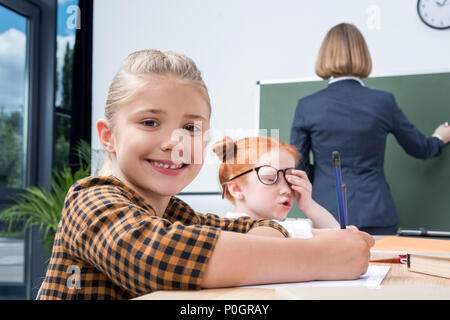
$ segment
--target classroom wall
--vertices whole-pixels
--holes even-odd
[[[202,71],[210,93],[213,105],[212,126],[213,139],[219,139],[225,134],[238,137],[250,134],[258,127],[258,115],[256,84],[257,80],[315,78],[314,67],[316,56],[325,33],[338,22],[349,22],[355,24],[364,34],[373,58],[373,76],[384,75],[441,72],[449,71],[450,30],[438,31],[425,26],[417,16],[417,1],[409,0],[323,0],[317,1],[295,0],[188,0],[95,0],[94,5],[93,97],[93,148],[100,148],[96,132],[95,121],[103,115],[103,108],[109,84],[124,57],[133,51],[145,48],[176,51],[192,57]],[[217,179],[217,160],[210,154],[208,160],[197,180],[184,191],[191,192],[220,191]]]

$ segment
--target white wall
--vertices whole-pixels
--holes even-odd
[[[93,148],[100,148],[94,122],[103,115],[103,107],[109,85],[123,58],[133,51],[145,48],[176,51],[187,55],[194,59],[202,71],[210,92],[213,106],[212,126],[218,140],[232,129],[239,129],[235,137],[249,135],[248,130],[258,128],[256,81],[261,80],[304,78],[316,77],[314,70],[316,56],[325,33],[337,23],[346,22],[355,24],[365,36],[373,59],[373,76],[382,75],[450,71],[450,29],[438,31],[425,26],[418,17],[415,0],[319,0],[313,1],[297,0],[94,0],[93,106]],[[217,179],[217,164],[208,165],[214,157],[210,154],[209,160],[196,180],[184,191],[220,191]]]

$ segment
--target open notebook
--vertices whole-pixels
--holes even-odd
[[[385,277],[389,270],[391,266],[381,266],[369,265],[367,272],[358,279],[354,280],[328,281],[310,281],[306,282],[284,283],[271,284],[252,286],[245,286],[245,288],[266,288],[289,287],[311,286],[316,287],[370,287],[379,286]]]

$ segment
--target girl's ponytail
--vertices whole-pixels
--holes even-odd
[[[223,140],[216,142],[212,147],[213,152],[214,152],[222,163],[231,163],[235,156],[237,151],[237,147],[234,141],[229,137],[224,137]]]

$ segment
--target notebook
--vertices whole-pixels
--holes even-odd
[[[365,274],[361,275],[359,279],[353,280],[346,280],[326,281],[322,280],[301,282],[284,283],[270,284],[251,286],[244,286],[244,288],[260,288],[267,289],[271,288],[288,287],[375,287],[379,286],[387,274],[391,267],[389,266],[379,266],[369,265],[367,272]]]

